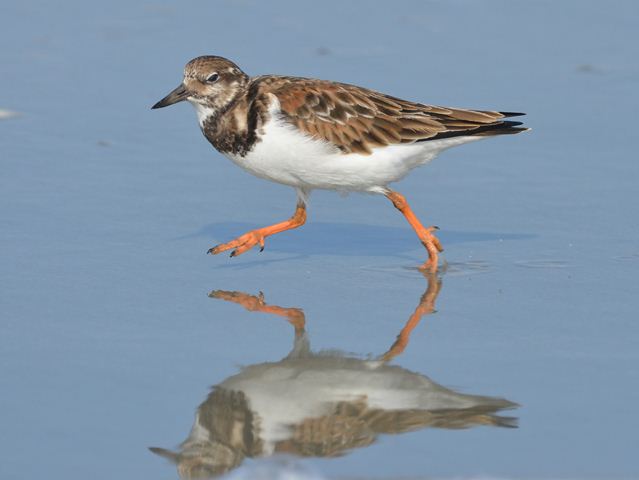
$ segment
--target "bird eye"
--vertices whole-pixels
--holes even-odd
[[[213,73],[207,77],[206,80],[207,83],[215,83],[219,78],[219,74],[217,73]]]

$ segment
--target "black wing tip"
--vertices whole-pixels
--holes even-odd
[[[523,122],[513,121],[498,121],[495,123],[484,125],[466,130],[448,131],[442,132],[432,137],[417,141],[428,141],[441,139],[460,136],[476,136],[483,137],[512,134],[516,134],[530,130],[530,128],[523,126]]]
[[[501,112],[501,111],[497,113],[499,113],[505,117],[507,118],[508,117],[525,116],[526,114],[527,113],[519,112]]]
[[[491,125],[477,129],[476,131],[469,134],[480,136],[492,136],[508,134],[516,134],[530,130],[528,127],[522,127],[523,122],[513,121],[504,121],[497,124]]]
[[[522,123],[524,122],[516,121],[504,121],[503,123],[502,121],[499,127],[500,128],[505,128],[516,127],[524,124]]]

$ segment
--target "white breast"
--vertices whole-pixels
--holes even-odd
[[[274,98],[270,111],[271,117],[264,127],[262,137],[245,156],[235,155],[226,155],[236,164],[252,174],[265,179],[303,189],[328,189],[344,191],[357,191],[380,192],[390,183],[401,179],[414,168],[429,162],[444,149],[482,138],[468,136],[376,148],[371,155],[354,154],[344,154],[330,143],[310,137],[285,121],[280,115],[279,102]]]

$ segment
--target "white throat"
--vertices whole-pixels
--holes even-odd
[[[188,99],[188,101],[194,106],[200,127],[202,128],[204,124],[207,119],[215,114],[216,110],[210,106],[204,105],[196,101]]]

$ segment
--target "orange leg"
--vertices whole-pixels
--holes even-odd
[[[427,290],[422,296],[419,304],[407,322],[398,335],[396,340],[387,352],[380,357],[382,361],[389,361],[398,355],[402,353],[408,344],[411,333],[421,320],[423,316],[434,312],[435,308],[435,301],[441,289],[442,285],[441,280],[437,278],[435,273],[427,273],[426,276],[428,283]]]
[[[306,220],[306,207],[304,203],[300,201],[293,216],[288,220],[269,226],[250,231],[231,241],[214,247],[209,249],[207,253],[216,254],[232,249],[231,257],[239,255],[247,251],[259,243],[261,252],[264,248],[264,239],[269,236],[288,230],[296,228],[304,224]]]
[[[238,304],[248,310],[277,315],[286,318],[288,322],[292,324],[295,328],[296,334],[303,331],[305,326],[305,316],[303,310],[296,308],[286,308],[273,305],[266,305],[262,292],[257,296],[235,291],[215,290],[209,293],[209,297],[220,299]]]
[[[444,251],[442,245],[432,232],[439,229],[434,226],[428,227],[424,227],[413,212],[404,196],[397,192],[389,190],[385,197],[390,199],[395,207],[402,213],[413,228],[428,252],[429,256],[428,260],[423,264],[422,268],[433,272],[437,270],[438,262],[438,252]]]

